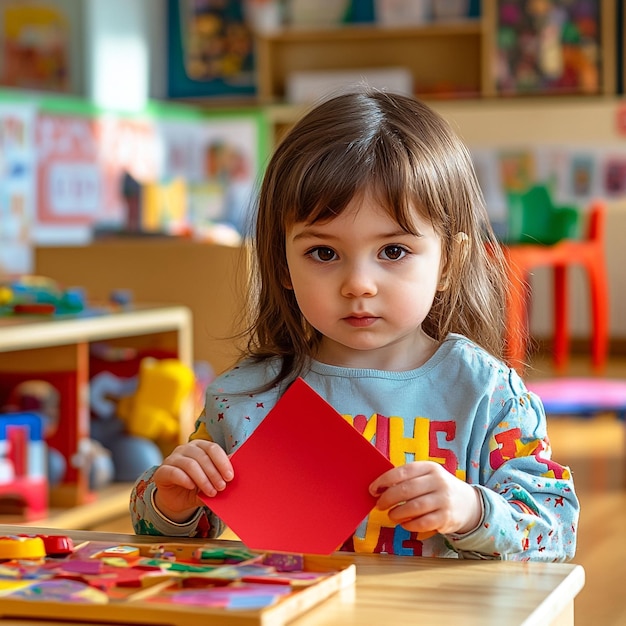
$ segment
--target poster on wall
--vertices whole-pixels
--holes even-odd
[[[606,155],[603,163],[602,174],[602,180],[606,196],[610,198],[624,197],[626,194],[626,153],[615,151]]]
[[[244,20],[241,0],[168,0],[168,98],[193,97],[249,98],[256,93],[253,41],[253,35]]]
[[[36,2],[30,1],[0,0],[0,84],[11,87],[61,93],[66,93],[71,90],[70,61],[71,57],[70,42],[71,32],[70,21],[61,4],[43,0]]]
[[[569,187],[573,196],[579,199],[581,198],[590,199],[597,194],[597,186],[596,182],[598,177],[596,163],[597,159],[590,152],[580,152],[571,154],[570,165],[568,169],[568,177]]]
[[[265,126],[261,115],[257,113],[245,113],[238,115],[213,115],[201,121],[195,120],[161,121],[158,125],[159,134],[163,142],[162,176],[169,179],[179,177],[187,181],[190,227],[195,235],[202,237],[217,225],[223,225],[233,229],[237,235],[244,236],[249,232],[254,191],[265,148]]]
[[[533,147],[512,145],[505,147],[473,146],[471,151],[475,169],[485,201],[490,221],[497,236],[505,241],[508,228],[508,193],[522,191],[536,184],[548,185],[553,201],[556,205],[575,207],[582,212],[586,212],[597,198],[617,199],[626,196],[626,150],[623,146],[543,145]]]
[[[98,165],[102,176],[102,209],[97,221],[101,224],[119,224],[126,221],[127,208],[123,195],[124,176],[126,172],[139,181],[157,181],[161,175],[160,160],[162,145],[155,120],[151,118],[132,118],[109,115],[102,115],[95,121],[96,137],[99,153]]]
[[[496,76],[497,91],[502,95],[537,94],[597,94],[602,92],[601,69],[601,3],[588,0],[547,0],[540,2],[533,0],[502,0],[497,3],[496,31],[497,51]]]
[[[49,114],[39,114],[36,127],[36,141],[38,157],[37,180],[38,198],[34,238],[37,243],[47,244],[62,243],[86,243],[91,239],[94,223],[120,224],[123,220],[125,208],[122,195],[122,178],[126,170],[138,179],[154,179],[157,175],[156,141],[153,122],[108,116],[95,118]]]
[[[502,149],[498,155],[499,176],[504,193],[516,192],[520,192],[528,188],[536,179],[536,171],[535,154],[533,150],[529,148],[512,148]]]
[[[32,234],[36,201],[35,180],[35,171],[34,130],[36,111],[35,106],[23,105],[0,104],[0,275],[27,273],[32,270]]]
[[[537,174],[538,180],[548,183],[553,191],[554,201],[560,204],[584,208],[595,198],[606,195],[602,187],[601,172],[602,157],[604,153],[604,149],[579,146],[546,146],[536,150]]]
[[[504,236],[506,227],[507,213],[505,192],[502,187],[497,154],[493,149],[477,148],[472,148],[471,153],[473,164],[480,187],[482,191],[486,207],[490,221],[496,232],[496,234]]]

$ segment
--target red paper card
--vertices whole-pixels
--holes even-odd
[[[372,509],[376,500],[369,494],[368,487],[372,481],[394,465],[385,457],[304,381],[299,378],[289,388],[252,434],[231,457],[235,476],[224,491],[213,497],[202,496],[203,500],[250,549],[316,554],[330,554],[344,542]]]

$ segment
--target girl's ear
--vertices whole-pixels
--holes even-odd
[[[440,281],[437,287],[437,291],[445,291],[449,286],[449,269],[451,265],[457,263],[460,265],[464,264],[467,258],[469,251],[469,237],[465,232],[459,231],[453,238],[453,248],[450,257],[442,273]]]

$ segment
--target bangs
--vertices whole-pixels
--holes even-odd
[[[383,133],[377,133],[366,145],[362,143],[333,147],[328,152],[309,162],[300,177],[300,182],[294,189],[294,196],[289,204],[291,214],[286,217],[290,223],[301,222],[312,223],[329,221],[341,214],[351,202],[367,194],[372,194],[382,208],[407,232],[417,235],[414,219],[415,210],[430,219],[429,200],[422,185],[416,186],[415,181],[426,180],[426,172],[418,171],[422,169],[398,138],[391,139]]]

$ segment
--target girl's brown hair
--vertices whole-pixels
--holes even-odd
[[[339,215],[354,198],[366,192],[373,193],[402,227],[413,233],[412,212],[420,210],[442,238],[444,290],[438,292],[422,329],[439,342],[451,332],[461,333],[501,359],[504,351],[504,307],[507,281],[501,249],[493,234],[468,150],[443,119],[421,102],[410,97],[369,89],[338,95],[317,105],[294,126],[277,147],[265,172],[258,199],[250,305],[246,356],[260,362],[278,356],[282,366],[273,384],[291,380],[304,371],[321,338],[301,314],[289,282],[285,248],[286,229],[294,223],[324,221]]]

